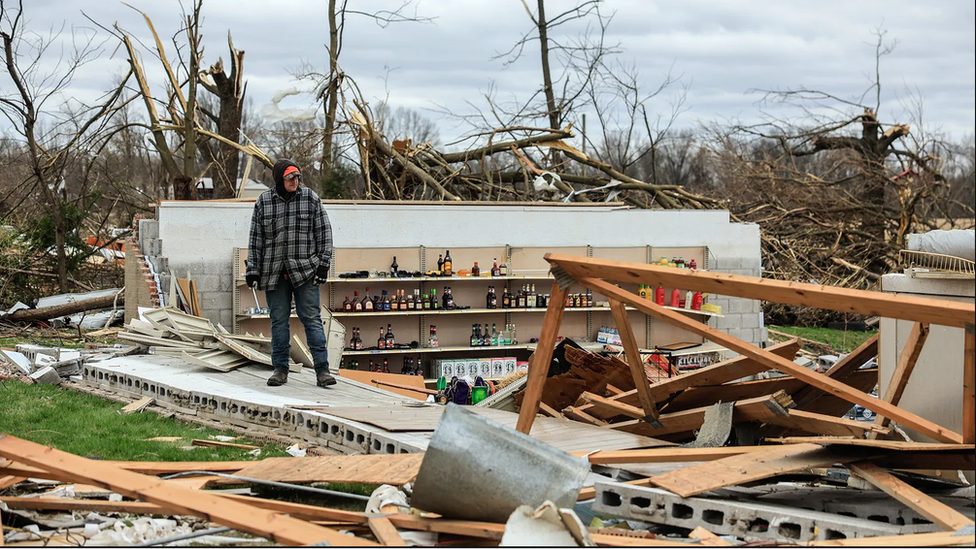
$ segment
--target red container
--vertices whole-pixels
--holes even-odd
[[[671,294],[670,305],[672,307],[678,308],[680,304],[681,296],[681,292],[677,289],[673,289]]]
[[[692,309],[700,311],[703,304],[703,294],[700,292],[695,292],[692,301]]]
[[[665,291],[663,287],[658,287],[655,291],[655,304],[663,306],[665,303]]]

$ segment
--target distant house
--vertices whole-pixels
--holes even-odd
[[[199,178],[196,184],[196,195],[198,200],[213,199],[214,187],[213,179],[209,177]],[[255,198],[269,188],[264,184],[249,178],[246,183],[241,198]],[[237,179],[237,188],[240,188],[241,179]]]

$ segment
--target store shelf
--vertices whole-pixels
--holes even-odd
[[[439,282],[490,281],[521,280],[553,280],[552,276],[541,275],[537,276],[527,276],[514,275],[501,277],[483,276],[476,277],[470,276],[462,277],[458,276],[446,277],[429,276],[415,277],[404,277],[400,278],[394,277],[358,278],[327,278],[328,283],[359,283],[363,284],[393,282],[424,282],[435,281]],[[245,278],[234,279],[238,285],[245,284]]]
[[[343,351],[343,357],[352,356],[391,354],[410,354],[450,352],[479,351],[520,350],[528,349],[529,345],[508,345],[504,346],[484,346],[472,347],[468,346],[440,347],[420,347],[412,349],[372,350],[350,351],[347,350]]]
[[[331,314],[336,317],[375,317],[398,316],[479,314],[531,313],[545,313],[548,308],[512,308],[506,309],[502,308],[490,309],[485,308],[457,309],[447,310],[443,309],[429,310],[366,312],[358,312],[336,311]],[[610,307],[567,307],[565,312],[580,312],[609,311]],[[250,315],[246,314],[237,314],[237,319],[259,319],[270,318],[267,314]],[[700,311],[687,311],[683,309],[675,309],[683,312],[700,313]],[[638,309],[631,307],[626,307],[630,312]],[[294,313],[290,317],[298,317]],[[702,313],[708,315],[712,313]]]
[[[704,311],[666,306],[664,308],[676,311],[686,313],[711,317],[724,317],[724,315],[716,313],[712,313]]]

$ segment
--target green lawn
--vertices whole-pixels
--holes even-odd
[[[281,446],[239,439],[234,442],[261,446],[261,455],[253,456],[240,449],[195,447],[185,451],[193,439],[206,439],[211,435],[240,436],[236,433],[202,427],[169,418],[162,418],[151,412],[143,412],[127,415],[116,413],[122,408],[122,404],[52,385],[28,385],[12,380],[0,381],[0,433],[12,435],[86,457],[110,460],[155,461],[238,461],[287,456]],[[145,438],[162,437],[182,437],[182,441],[172,442],[146,441]]]
[[[790,327],[777,326],[767,326],[770,329],[826,344],[837,352],[849,353],[878,332],[875,331],[862,332],[854,331],[847,331],[824,328]],[[770,334],[770,339],[777,341],[785,340],[785,338]],[[822,350],[809,348],[813,352],[822,352]]]

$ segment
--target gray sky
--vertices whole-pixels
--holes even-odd
[[[972,2],[887,0],[794,2],[780,1],[731,2],[716,0],[653,1],[648,0],[606,0],[601,10],[613,16],[606,42],[620,44],[619,61],[637,68],[647,89],[655,87],[670,69],[689,90],[678,125],[691,127],[701,121],[735,119],[757,122],[763,109],[775,115],[781,111],[759,105],[757,89],[811,88],[824,90],[842,98],[857,100],[873,81],[875,28],[886,29],[888,42],[898,41],[894,51],[881,60],[883,122],[909,122],[910,94],[916,94],[924,100],[924,128],[929,132],[942,130],[957,140],[973,134],[976,123],[976,32],[976,13]],[[443,142],[462,131],[435,112],[442,107],[463,115],[486,109],[485,94],[492,89],[499,100],[527,99],[540,85],[538,42],[530,44],[522,59],[507,68],[495,55],[509,49],[532,25],[520,0],[425,0],[416,7],[419,14],[435,19],[431,24],[401,23],[382,28],[365,18],[350,16],[340,64],[357,81],[367,99],[375,102],[387,97],[392,105],[432,110],[423,113],[440,124]],[[323,0],[206,0],[204,6],[205,64],[227,56],[226,35],[230,29],[237,47],[246,51],[245,70],[249,94],[259,112],[277,91],[295,86],[309,88],[289,75],[304,61],[324,69],[327,65],[327,2]],[[120,2],[109,0],[26,0],[27,28],[42,35],[57,27],[92,27],[81,11],[108,27],[115,21],[148,44],[152,40],[140,15]],[[84,67],[73,84],[72,93],[86,99],[111,86],[111,76],[125,72],[124,54],[111,55],[116,43],[110,43],[101,59]],[[131,4],[147,12],[166,41],[179,24],[179,3],[174,0],[129,0]],[[281,108],[313,108],[309,96],[292,96],[281,102]],[[372,10],[399,5],[399,1],[351,2],[356,9]],[[552,16],[573,6],[576,2],[549,0],[546,11]],[[144,52],[154,82],[162,81],[157,62]],[[665,96],[650,105],[653,111],[668,111]],[[562,34],[577,35],[582,26],[566,26]],[[4,93],[11,91],[8,78],[0,78]]]

